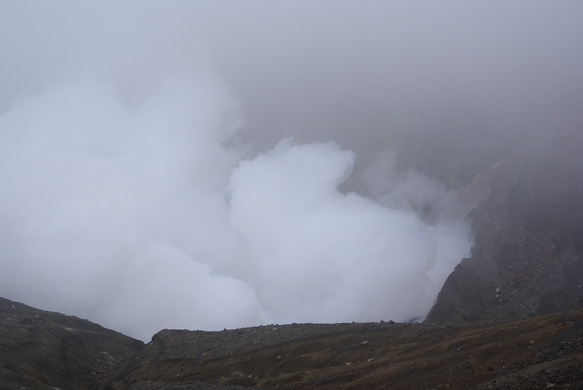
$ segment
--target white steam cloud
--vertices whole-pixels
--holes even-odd
[[[397,171],[385,139],[367,155],[357,155],[367,167],[356,171],[357,154],[376,141],[359,142],[370,129],[377,131],[383,115],[347,131],[346,111],[351,107],[369,119],[356,74],[363,75],[362,85],[369,85],[375,71],[351,60],[346,69],[359,70],[345,81],[321,67],[320,44],[331,42],[331,59],[342,63],[335,35],[350,48],[361,47],[358,33],[352,38],[336,24],[320,36],[316,30],[325,11],[301,2],[297,5],[249,2],[248,8],[212,2],[165,2],[83,5],[74,2],[17,4],[3,1],[0,5],[0,44],[4,47],[0,75],[0,201],[0,295],[43,308],[81,316],[145,340],[162,328],[219,329],[270,323],[405,320],[426,315],[446,277],[469,251],[472,236],[454,191],[418,173]],[[290,30],[291,20],[303,17],[302,6],[308,14],[306,29]],[[344,18],[355,13],[344,2],[333,2]],[[389,104],[393,113],[410,112],[411,95],[401,107]],[[341,188],[356,175],[355,183],[364,183],[358,192]],[[316,85],[307,89],[303,108],[298,80]],[[342,89],[355,91],[354,99],[336,99]],[[306,48],[301,45],[313,36],[325,40]],[[384,101],[376,92],[369,102]],[[312,55],[315,68],[305,68]],[[257,12],[266,12],[268,22],[262,20]],[[265,40],[274,32],[272,45]]]
[[[338,187],[351,171],[355,155],[333,143],[294,144],[287,139],[267,153],[242,161],[242,150],[224,145],[238,121],[229,120],[237,106],[213,73],[168,78],[156,93],[131,106],[124,102],[114,86],[88,81],[54,87],[15,102],[0,118],[1,213],[3,224],[1,294],[45,307],[85,316],[144,339],[163,327],[213,329],[279,322],[378,320],[385,318],[405,319],[425,315],[446,275],[468,251],[467,230],[460,224],[426,225],[412,211],[389,208],[354,193],[340,193]]]

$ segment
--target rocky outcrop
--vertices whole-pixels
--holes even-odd
[[[476,235],[471,257],[462,261],[446,281],[426,321],[430,322],[453,321],[496,321],[554,312],[583,306],[583,135],[581,131],[565,131],[533,140],[475,177],[473,181],[463,189],[470,198],[481,197],[478,206],[471,212],[470,216]]]
[[[383,322],[375,323],[272,325],[212,332],[179,330],[163,330],[157,333],[147,345],[82,319],[36,309],[0,298],[0,389],[106,389],[110,390],[245,389],[410,389],[511,389],[582,388],[583,374],[580,368],[583,357],[583,309],[495,324],[436,324]]]
[[[110,372],[121,366],[134,357],[144,346],[142,342],[82,319],[57,313],[39,310],[19,303],[0,298],[0,389],[77,389],[98,388],[102,379]]]

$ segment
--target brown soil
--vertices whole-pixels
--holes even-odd
[[[139,389],[205,388],[204,383],[227,388],[234,386],[279,389],[474,389],[518,389],[583,388],[583,310],[510,322],[487,325],[365,323],[324,325],[306,324],[261,327],[215,332],[165,330],[157,334],[129,365],[107,383],[107,387]]]
[[[84,320],[55,313],[38,310],[0,298],[0,389],[248,389],[255,388],[280,389],[583,389],[583,309],[502,323],[486,324],[359,323],[345,324],[306,324],[274,325],[214,332],[175,330],[162,330],[147,345]]]

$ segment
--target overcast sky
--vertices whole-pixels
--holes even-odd
[[[583,99],[582,2],[347,1],[252,1],[126,1],[82,2],[0,1],[0,266],[0,295],[40,307],[78,315],[146,340],[160,328],[218,329],[276,322],[405,320],[424,317],[446,277],[471,247],[472,233],[455,191],[481,169],[501,158],[516,142],[552,132],[579,118]]]

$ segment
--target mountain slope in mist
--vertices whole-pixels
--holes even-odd
[[[583,134],[580,121],[571,127],[556,129],[554,134],[525,142],[500,162],[478,175],[464,190],[469,194],[482,192],[486,199],[471,212],[470,216],[476,235],[471,257],[462,261],[448,278],[427,318],[429,322],[450,321],[496,321],[554,312],[583,306],[583,154]]]

